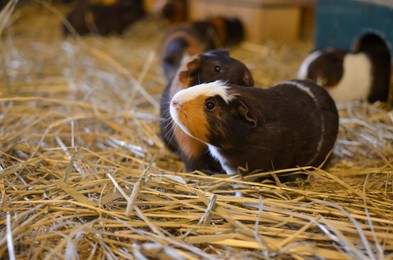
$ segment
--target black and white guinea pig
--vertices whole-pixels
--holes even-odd
[[[254,81],[251,73],[243,63],[231,57],[228,51],[224,50],[213,50],[190,57],[184,61],[173,80],[166,86],[161,97],[160,106],[160,131],[163,141],[167,148],[174,152],[179,153],[182,160],[185,164],[186,171],[202,170],[213,172],[220,172],[221,168],[217,161],[213,159],[209,153],[206,145],[184,133],[181,129],[174,124],[169,113],[169,105],[172,98],[178,91],[189,88],[197,84],[221,80],[231,83],[246,86],[254,86]]]
[[[83,1],[78,3],[73,10],[66,15],[66,19],[79,35],[94,34],[105,36],[113,34],[114,35],[121,35],[129,25],[143,17],[145,14],[144,6],[142,0],[100,0],[93,3]],[[66,37],[73,32],[63,23],[63,33]]]
[[[173,78],[179,68],[183,57],[193,55],[215,49],[230,47],[240,43],[243,39],[244,35],[242,23],[237,18],[221,17],[216,17],[206,20],[201,20],[179,24],[168,29],[160,43],[158,52],[160,53],[161,61],[165,77],[169,80]]]
[[[220,163],[224,170],[229,174],[236,174],[239,167],[246,169],[245,174],[259,170],[265,171],[304,166],[320,166],[325,160],[333,148],[338,132],[338,114],[335,103],[328,93],[314,82],[309,80],[292,80],[282,82],[271,88],[266,89],[235,86],[221,81],[197,85],[192,88],[182,90],[175,94],[171,101],[170,108],[170,114],[176,124],[187,134],[207,144],[210,152]]]
[[[370,53],[361,52],[357,53],[347,52],[335,49],[324,49],[314,51],[304,60],[299,69],[297,79],[311,79],[326,89],[336,102],[342,102],[354,100],[367,100],[370,102],[374,102],[378,100],[383,101],[387,101],[389,89],[390,62],[389,57],[386,64],[386,58]]]

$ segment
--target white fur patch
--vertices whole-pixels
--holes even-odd
[[[285,83],[286,84],[290,84],[295,86],[301,90],[305,92],[313,99],[316,104],[318,101],[316,97],[312,91],[308,87],[304,86],[301,84],[297,82],[293,81],[285,81],[279,84]]]
[[[177,102],[180,103],[184,103],[188,101],[192,100],[200,96],[212,97],[217,95],[221,97],[227,103],[229,103],[235,96],[227,93],[228,86],[222,81],[216,81],[209,83],[205,83],[191,87],[181,90],[175,94],[172,100]]]
[[[308,70],[311,63],[321,56],[322,52],[320,51],[314,51],[316,52],[312,52],[309,56],[308,55],[301,65],[298,72],[297,77],[299,79],[307,79],[308,77]]]
[[[337,86],[326,89],[332,97],[336,102],[344,102],[354,100],[367,99],[371,89],[372,79],[372,68],[371,62],[368,57],[364,54],[347,54],[344,59],[343,69],[344,71],[343,77]]]
[[[213,158],[214,158],[219,161],[223,169],[225,170],[226,174],[231,175],[237,174],[237,172],[236,170],[229,167],[228,168],[227,160],[219,153],[218,148],[212,145],[208,144],[208,147],[211,154]]]
[[[233,175],[238,174],[237,170],[229,167],[227,163],[227,160],[219,153],[218,148],[212,145],[208,144],[208,147],[211,154],[213,158],[214,158],[220,162],[221,166],[228,176],[229,175]],[[242,193],[240,191],[236,191],[235,194],[236,197],[243,197]],[[233,188],[236,189],[238,188],[238,185],[234,184],[233,183]]]

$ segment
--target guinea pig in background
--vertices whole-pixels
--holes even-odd
[[[302,63],[298,72],[297,79],[311,79],[326,89],[336,102],[342,102],[354,100],[366,100],[370,102],[374,102],[378,100],[383,101],[387,101],[389,90],[390,65],[390,60],[383,57],[376,53],[366,52],[353,53],[334,49],[326,49],[322,50],[317,50],[311,53]]]
[[[244,33],[242,23],[236,18],[217,17],[206,20],[196,21],[181,24],[173,26],[167,31],[162,40],[159,47],[159,52],[161,57],[161,61],[165,76],[169,80],[173,78],[180,66],[182,60],[185,55],[192,55],[219,48],[230,47],[240,43],[244,37]]]
[[[121,35],[129,25],[143,17],[145,14],[143,0],[101,0],[96,3],[90,3],[87,1],[78,2],[74,9],[66,15],[66,19],[79,35],[94,34],[105,36],[113,34],[114,35]],[[65,36],[72,34],[69,28],[63,24],[63,32]]]
[[[271,88],[265,89],[236,86],[220,81],[202,84],[182,90],[175,94],[171,101],[170,108],[170,114],[176,124],[187,134],[207,144],[210,152],[220,163],[224,170],[229,174],[237,174],[239,166],[244,168],[243,174],[251,173],[257,170],[269,171],[300,166],[320,166],[325,160],[333,148],[338,132],[338,113],[334,101],[325,90],[312,81],[308,80],[292,80],[282,82]]]
[[[160,133],[166,147],[172,151],[178,153],[185,164],[185,171],[202,170],[216,172],[220,172],[221,168],[218,162],[211,157],[205,144],[189,136],[173,123],[169,111],[169,105],[172,98],[178,91],[189,88],[197,84],[219,80],[223,80],[235,84],[246,86],[254,86],[254,81],[251,73],[243,63],[229,56],[229,53],[225,50],[214,50],[190,57],[184,61],[173,80],[167,85],[162,95],[160,105]],[[188,116],[193,117],[192,113]]]

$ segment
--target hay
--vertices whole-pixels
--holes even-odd
[[[165,83],[157,60],[153,56],[162,31],[156,18],[148,18],[133,26],[124,37],[102,38],[91,37],[75,40],[64,40],[60,35],[58,17],[46,9],[34,4],[16,9],[18,20],[3,33],[0,113],[0,258],[49,259],[53,258],[82,259],[120,258],[198,259],[306,259],[318,257],[329,259],[393,259],[393,199],[392,168],[393,112],[383,108],[381,104],[352,103],[342,104],[339,140],[326,170],[310,168],[284,170],[280,173],[304,172],[309,178],[291,183],[272,182],[254,183],[236,176],[207,176],[202,173],[183,173],[180,160],[165,149],[158,135],[158,117],[157,102]],[[260,86],[267,86],[294,76],[299,63],[310,48],[310,42],[283,45],[269,44],[262,46],[244,44],[233,51],[233,56],[247,62]],[[241,187],[242,197],[234,197],[233,183]]]

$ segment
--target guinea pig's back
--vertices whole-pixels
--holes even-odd
[[[289,132],[293,129],[298,129],[291,134],[298,135],[300,142],[294,145],[304,153],[298,159],[300,165],[307,165],[318,166],[324,162],[327,156],[334,146],[338,132],[338,125],[339,121],[338,112],[334,101],[325,89],[321,87],[312,81],[308,80],[294,80],[282,82],[277,87],[284,96],[286,104],[292,104],[288,106],[282,106],[282,115],[287,116]]]

